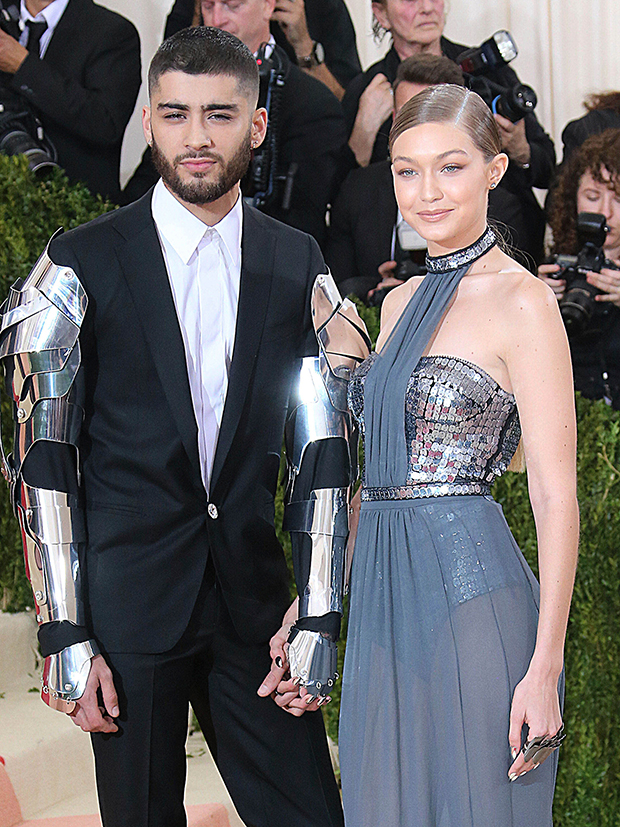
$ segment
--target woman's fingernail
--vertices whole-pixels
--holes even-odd
[[[514,760],[516,757],[518,753],[518,751],[516,747],[513,747],[511,750],[512,759]]]
[[[308,695],[305,702],[306,702],[307,705],[311,704],[315,699],[315,697],[311,695]]]
[[[275,663],[278,668],[282,668],[283,664],[282,659],[279,655],[275,659]]]
[[[520,776],[516,773],[511,773],[509,776],[510,781],[513,782]]]

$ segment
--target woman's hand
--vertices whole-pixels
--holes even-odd
[[[264,697],[271,696],[275,703],[287,712],[297,717],[302,716],[304,712],[317,710],[326,701],[310,696],[305,687],[300,686],[291,679],[290,674],[287,654],[288,638],[291,628],[298,618],[298,612],[299,598],[296,598],[291,605],[284,616],[281,627],[270,640],[270,654],[272,661],[271,668],[257,692],[259,696]]]
[[[603,292],[595,297],[596,301],[603,302],[610,302],[620,308],[620,270],[614,270],[606,268],[602,268],[600,273],[588,272],[587,277],[588,282]],[[620,262],[613,262],[617,264],[620,266]]]
[[[550,277],[550,274],[559,272],[560,266],[556,264],[543,264],[538,267],[538,277],[551,288],[559,302],[564,294],[566,287],[566,281],[563,279],[559,279]]]
[[[508,774],[511,781],[539,766],[531,761],[525,762],[521,748],[522,726],[528,724],[528,741],[540,737],[548,738],[556,735],[562,725],[562,720],[558,695],[558,675],[552,674],[541,676],[537,675],[530,666],[528,672],[514,690],[510,719],[509,741],[513,762],[509,769]]]

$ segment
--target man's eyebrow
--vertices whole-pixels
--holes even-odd
[[[221,111],[227,111],[238,112],[239,108],[238,104],[232,103],[213,102],[211,103],[201,105],[202,112]],[[157,105],[157,110],[169,110],[190,111],[190,105],[173,101],[161,102]]]

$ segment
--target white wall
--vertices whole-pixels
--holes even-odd
[[[470,45],[477,45],[498,29],[506,27],[512,34],[521,52],[513,64],[522,81],[535,87],[539,100],[537,115],[561,151],[560,134],[566,122],[582,114],[582,100],[589,92],[620,88],[620,2],[616,0],[474,0],[452,0],[446,28],[446,37]],[[142,41],[143,76],[150,59],[161,40],[165,18],[174,0],[97,0],[102,4],[123,14],[137,25]],[[389,37],[378,47],[371,38],[371,0],[347,0],[357,33],[360,56],[364,68],[379,58],[388,49]],[[141,155],[144,145],[140,124],[140,110],[146,99],[146,85],[144,81],[136,109],[128,130],[123,150],[122,169],[123,181],[131,173]]]

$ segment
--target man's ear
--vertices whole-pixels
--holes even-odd
[[[152,139],[151,118],[151,111],[149,106],[144,106],[142,112],[142,123],[145,139],[148,145],[152,147],[153,137]]]
[[[252,149],[255,149],[263,143],[267,130],[268,114],[266,109],[261,107],[261,108],[256,109],[252,116],[251,137],[251,145]]]

